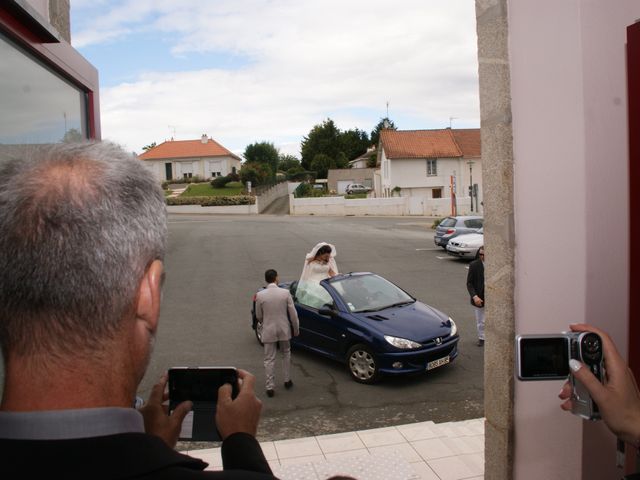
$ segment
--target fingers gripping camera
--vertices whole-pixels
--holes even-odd
[[[586,389],[571,373],[569,366],[569,359],[575,359],[581,362],[602,382],[604,381],[602,342],[598,334],[590,332],[565,332],[560,334],[540,335],[517,335],[516,340],[516,358],[518,379],[524,381],[555,380],[566,380],[568,376],[573,388],[573,413],[587,419],[596,420],[600,418],[598,407],[591,397]]]

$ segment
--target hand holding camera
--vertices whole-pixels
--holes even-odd
[[[518,379],[525,381],[554,380],[569,378],[571,385],[572,413],[590,420],[598,420],[600,416],[597,403],[593,401],[588,390],[571,373],[570,366],[571,362],[583,362],[600,382],[604,381],[602,342],[598,334],[591,332],[565,332],[560,334],[540,335],[520,335],[516,336],[517,367]]]
[[[617,350],[609,335],[597,328],[584,324],[575,324],[570,326],[573,332],[591,332],[600,336],[606,369],[606,383],[602,384],[593,374],[578,361],[572,360],[571,365],[572,374],[589,393],[591,397],[598,404],[601,416],[611,431],[622,440],[638,446],[640,442],[640,394],[633,374]],[[574,406],[572,383],[566,382],[558,396],[564,401],[561,405],[562,410],[572,410]]]

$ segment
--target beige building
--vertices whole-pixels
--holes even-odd
[[[376,186],[376,196],[389,197],[395,195],[422,198],[421,202],[443,204],[457,204],[459,213],[466,212],[482,211],[482,178],[480,140],[480,129],[440,129],[436,130],[414,130],[408,131],[386,130],[381,131],[378,153],[380,169],[380,184]],[[471,205],[470,186],[474,189],[474,203]]]
[[[182,178],[191,178],[197,176],[203,179],[208,179],[240,172],[241,159],[217,142],[203,134],[200,140],[188,140],[182,141],[170,140],[148,150],[139,156],[153,172],[159,181],[164,181]]]

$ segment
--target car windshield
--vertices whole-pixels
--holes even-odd
[[[333,287],[343,299],[345,303],[352,312],[361,312],[376,311],[395,306],[406,305],[415,302],[415,299],[399,288],[390,282],[374,274],[368,275],[355,275],[331,282]]]
[[[444,219],[439,225],[443,227],[452,227],[456,225],[456,219],[451,217],[448,217]]]

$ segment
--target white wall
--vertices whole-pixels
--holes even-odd
[[[625,70],[625,28],[640,17],[640,3],[632,0],[609,1],[601,0],[508,0],[513,125],[515,218],[515,312],[517,333],[557,332],[567,329],[569,323],[586,321],[609,330],[622,350],[626,351],[628,248],[627,136]],[[565,479],[616,478],[613,436],[600,424],[585,425],[582,420],[561,411],[557,397],[562,382],[515,382],[515,446],[514,479]],[[615,245],[611,243],[610,232],[615,232]],[[589,451],[594,443],[598,450]]]

